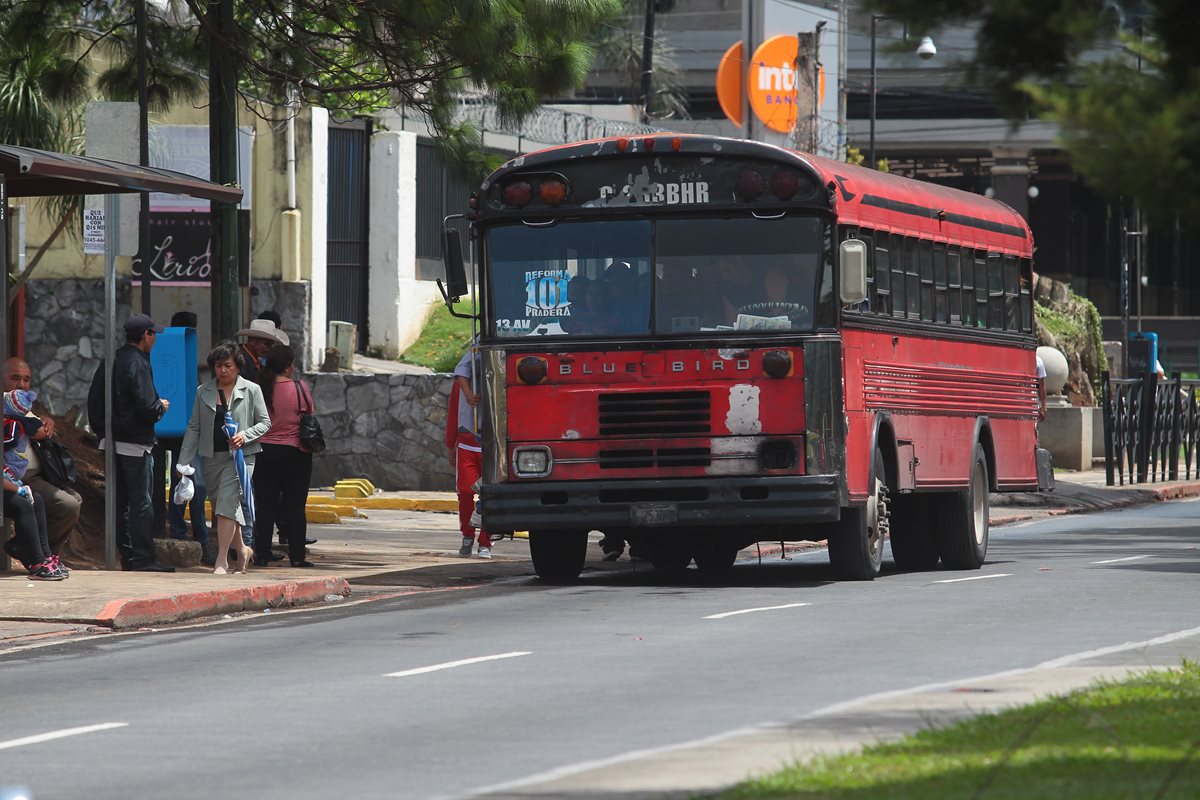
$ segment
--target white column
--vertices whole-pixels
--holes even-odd
[[[327,241],[328,187],[328,110],[311,106],[309,119],[310,157],[303,169],[308,180],[298,180],[300,196],[297,201],[307,212],[303,218],[304,277],[311,282],[311,301],[309,325],[311,333],[309,363],[315,367],[323,362],[327,339]]]

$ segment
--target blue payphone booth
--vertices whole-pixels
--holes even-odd
[[[170,405],[166,414],[156,423],[155,429],[157,437],[182,438],[193,407],[197,385],[197,341],[196,332],[194,328],[170,327],[160,333],[150,355],[155,386],[160,397],[169,401]]]

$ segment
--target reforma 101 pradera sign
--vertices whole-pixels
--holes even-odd
[[[793,35],[777,35],[766,40],[756,49],[750,61],[745,84],[752,112],[768,128],[783,133],[789,133],[795,128],[800,106],[807,108],[811,103],[811,95],[804,87],[810,84],[797,73],[799,38]],[[737,42],[726,51],[718,65],[716,87],[719,104],[726,115],[734,124],[741,125],[742,85],[740,78],[744,49],[741,42]],[[818,69],[818,102],[823,99],[825,87],[825,74],[823,69]]]

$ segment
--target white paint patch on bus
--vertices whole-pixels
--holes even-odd
[[[725,420],[729,432],[734,435],[752,435],[761,433],[762,429],[760,417],[760,388],[756,386],[747,384],[738,384],[730,387],[729,398],[729,410]]]

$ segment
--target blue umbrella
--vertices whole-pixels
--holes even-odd
[[[231,449],[233,454],[243,499],[243,508],[247,517],[246,522],[247,526],[253,526],[255,517],[254,496],[251,480],[245,460],[244,454],[241,448],[235,450]],[[230,439],[238,433],[238,427],[228,408],[223,391],[221,391],[221,400],[226,406],[224,417],[224,429]]]

